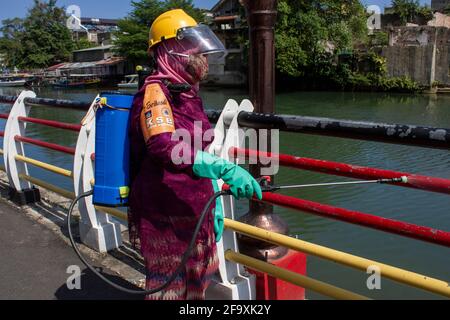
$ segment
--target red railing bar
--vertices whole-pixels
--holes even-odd
[[[10,114],[0,114],[0,119],[8,119],[9,115]]]
[[[385,218],[361,212],[344,209],[301,199],[273,193],[264,193],[262,201],[284,207],[314,214],[320,216],[346,222],[371,228],[399,235],[445,246],[450,248],[450,233],[445,231]]]
[[[289,167],[328,174],[359,179],[389,179],[398,178],[404,176],[408,177],[408,183],[393,184],[400,186],[430,191],[439,193],[450,194],[450,180],[441,178],[431,177],[402,172],[352,165],[330,161],[299,157],[282,154],[275,154],[253,150],[234,148],[230,148],[229,156],[240,157],[244,156],[248,159],[259,157],[267,159],[277,157],[279,157],[279,162],[281,166]]]
[[[79,132],[81,129],[81,125],[75,124],[66,123],[57,121],[48,120],[35,118],[25,117],[18,117],[18,120],[23,122],[27,122],[39,124],[51,127]]]
[[[0,137],[4,137],[4,131],[0,131]]]
[[[75,149],[73,148],[63,146],[56,144],[51,143],[42,141],[20,136],[15,136],[15,140],[23,142],[46,148],[65,153],[73,155],[75,155]]]

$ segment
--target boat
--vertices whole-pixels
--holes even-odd
[[[22,87],[26,84],[26,80],[0,80],[0,87]]]
[[[54,81],[56,82],[51,83],[52,87],[57,88],[83,88],[97,85],[101,83],[101,81],[96,75],[90,74],[72,74],[68,76],[60,78],[61,79]]]
[[[138,89],[138,85],[139,77],[136,73],[135,75],[129,75],[125,76],[125,78],[126,80],[118,84],[118,87],[122,89]]]
[[[27,80],[21,77],[13,75],[9,75],[5,76],[0,76],[0,87],[24,87],[27,82]]]

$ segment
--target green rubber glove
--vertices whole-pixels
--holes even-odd
[[[238,199],[246,198],[251,199],[255,193],[259,200],[262,200],[262,191],[258,182],[253,178],[249,172],[239,166],[228,161],[208,153],[199,151],[196,155],[193,171],[198,177],[214,179],[215,180],[221,179],[230,186],[231,193]]]
[[[216,204],[214,212],[214,229],[216,237],[216,242],[220,241],[222,237],[224,229],[224,219],[222,203],[220,198],[219,198],[217,199],[216,200]],[[216,180],[212,180],[214,191],[216,193],[220,191],[219,187]]]

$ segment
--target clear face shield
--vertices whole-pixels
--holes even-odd
[[[185,57],[189,58],[190,55],[205,55],[212,56],[212,55],[216,58],[221,58],[226,54],[226,50],[223,44],[209,27],[201,24],[197,26],[185,28],[178,30],[176,39],[179,44],[184,48],[186,48],[186,52],[182,53],[171,50],[168,52],[171,54]]]

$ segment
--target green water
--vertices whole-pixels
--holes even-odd
[[[440,279],[450,281],[450,249],[365,228],[278,207],[274,209],[290,224],[290,234],[301,239]],[[450,128],[450,96],[420,96],[387,94],[312,92],[277,94],[276,112],[282,114],[294,114],[393,123],[416,124]],[[281,133],[281,151],[279,152],[314,158],[440,177],[450,178],[450,159],[448,151],[392,145],[345,139]],[[445,195],[380,185],[294,190],[283,192],[285,194],[349,209],[357,210],[403,221],[450,231],[450,197]],[[313,257],[308,257],[308,276],[377,299],[433,299],[437,296],[383,279],[381,285],[382,290],[369,291],[366,286],[367,274]],[[277,183],[288,184],[345,181],[345,178],[323,175],[298,170],[282,168],[277,178]],[[76,139],[75,133],[29,124],[27,134],[47,141],[74,147]],[[210,109],[221,109],[229,97],[239,100],[247,97],[246,93],[238,90],[219,90],[207,89],[202,92],[205,104]],[[83,116],[83,112],[45,108],[33,108],[30,116],[78,123]],[[55,152],[27,145],[26,153],[31,156],[71,170],[71,157]],[[45,89],[37,92],[38,96],[56,98],[90,100],[96,95],[96,91],[57,91]],[[68,189],[72,189],[71,181],[39,169],[30,168],[32,175],[52,182]],[[17,94],[16,89],[0,89],[0,94]],[[324,299],[319,295],[308,291],[308,299]],[[247,209],[244,202],[239,207],[242,214]],[[0,106],[0,112],[8,111],[9,106]]]

